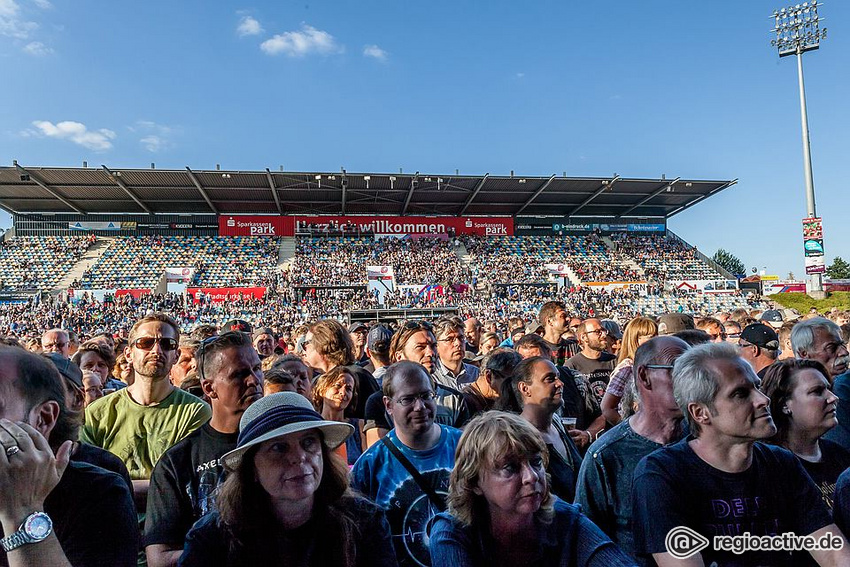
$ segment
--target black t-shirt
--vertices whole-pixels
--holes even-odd
[[[571,357],[580,352],[580,347],[578,343],[575,339],[562,339],[557,344],[549,342],[548,340],[544,339],[544,341],[549,347],[552,353],[553,361],[556,366],[563,366]]]
[[[715,535],[737,536],[747,532],[753,535],[779,535],[790,531],[799,536],[808,535],[832,523],[832,519],[817,487],[792,453],[780,447],[758,443],[753,444],[752,466],[742,473],[727,473],[711,466],[698,457],[688,442],[694,438],[688,437],[677,443],[657,450],[643,459],[635,470],[633,500],[633,525],[636,554],[647,556],[650,565],[655,564],[648,555],[666,552],[665,537],[674,527],[683,526],[693,529],[712,542]],[[706,566],[715,561],[718,567],[736,567],[770,565],[776,567],[797,565],[791,553],[778,551],[756,552],[751,551],[738,555],[730,551],[715,551],[711,542],[701,553]]]
[[[139,539],[139,533],[135,508],[130,490],[119,474],[85,463],[72,461],[68,465],[59,483],[44,501],[44,510],[53,522],[54,531],[67,558],[73,567],[131,567],[136,565]],[[0,549],[0,566],[8,566],[7,554]]]
[[[77,449],[71,457],[71,461],[87,463],[107,470],[118,474],[124,479],[132,493],[133,489],[132,481],[127,468],[123,461],[109,451],[93,445],[83,442],[79,442]]]
[[[833,508],[833,498],[838,477],[850,466],[850,452],[834,442],[820,438],[819,443],[822,454],[821,462],[811,462],[798,457],[804,468],[815,482],[824,501],[830,510]]]
[[[596,399],[600,404],[607,388],[610,376],[616,364],[616,356],[607,352],[602,352],[597,360],[586,357],[583,353],[579,352],[570,358],[564,365],[564,366],[575,370],[587,380]]]
[[[392,426],[387,415],[383,401],[383,394],[381,390],[371,395],[368,399],[365,407],[364,432],[374,428],[381,428],[388,431]]]
[[[216,490],[223,477],[223,469],[219,461],[222,455],[236,448],[238,433],[221,433],[212,428],[208,422],[167,451],[158,462],[153,471],[148,497],[144,542],[145,546],[156,544],[181,545],[194,522],[212,509]]]
[[[573,417],[577,418],[576,429],[586,430],[592,422],[601,415],[601,410],[598,402],[591,392],[589,384],[577,371],[564,367],[558,367],[560,379],[564,385],[562,395],[563,400],[561,414],[566,417]]]

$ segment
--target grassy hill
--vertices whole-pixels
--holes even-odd
[[[782,293],[769,296],[769,299],[787,308],[797,309],[800,313],[804,315],[808,313],[811,307],[815,307],[822,313],[831,310],[834,306],[841,310],[846,310],[850,311],[850,292],[832,292],[825,300],[814,300],[804,293]]]

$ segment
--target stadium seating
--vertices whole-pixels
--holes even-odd
[[[620,253],[634,258],[642,267],[648,279],[661,282],[673,280],[705,280],[724,279],[724,277],[697,257],[695,248],[690,246],[679,240],[664,236],[653,235],[649,236],[640,236],[624,233],[612,235],[612,240]]]
[[[50,236],[36,237],[29,236],[14,238],[0,242],[0,290],[52,289],[95,241],[94,237],[84,236]]]

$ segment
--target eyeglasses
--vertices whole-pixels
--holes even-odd
[[[438,339],[438,342],[447,343],[463,343],[465,339],[463,336],[452,336],[454,337],[449,337]]]
[[[715,334],[711,333],[707,333],[707,334],[713,342],[714,341],[721,337],[724,341],[729,336],[725,333]]]
[[[209,337],[203,340],[195,353],[195,357],[197,358],[197,366],[199,377],[202,381],[205,380],[204,371],[204,357],[211,346],[222,339],[231,337],[236,334],[247,334],[237,330],[238,331],[228,331],[220,335]]]
[[[412,321],[408,321],[404,324],[403,328],[407,330],[422,329],[426,330],[431,331],[433,328],[432,324],[427,321],[421,320],[416,320]]]
[[[586,331],[586,334],[594,334],[607,335],[608,333],[607,329],[603,328],[599,328],[601,329],[590,330],[592,331]]]
[[[157,342],[163,351],[167,352],[176,350],[178,346],[178,341],[175,339],[167,337],[140,337],[133,342],[133,346],[142,350],[151,350]]]
[[[418,394],[405,396],[393,400],[393,401],[403,407],[408,407],[415,404],[416,401],[419,400],[426,404],[436,399],[436,395],[433,391],[429,391]]]
[[[671,370],[675,367],[673,365],[653,364],[648,364],[644,367],[650,369],[662,369]]]
[[[742,333],[729,333],[726,335],[728,339],[729,338],[735,339],[740,338],[741,334]]]
[[[67,347],[69,343],[65,342],[53,342],[55,343],[42,344],[42,348],[44,349],[57,348],[61,349]]]

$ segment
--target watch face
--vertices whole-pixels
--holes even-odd
[[[22,530],[31,538],[37,541],[43,540],[50,535],[52,528],[52,522],[48,515],[43,513],[37,513],[30,516],[27,520]]]

